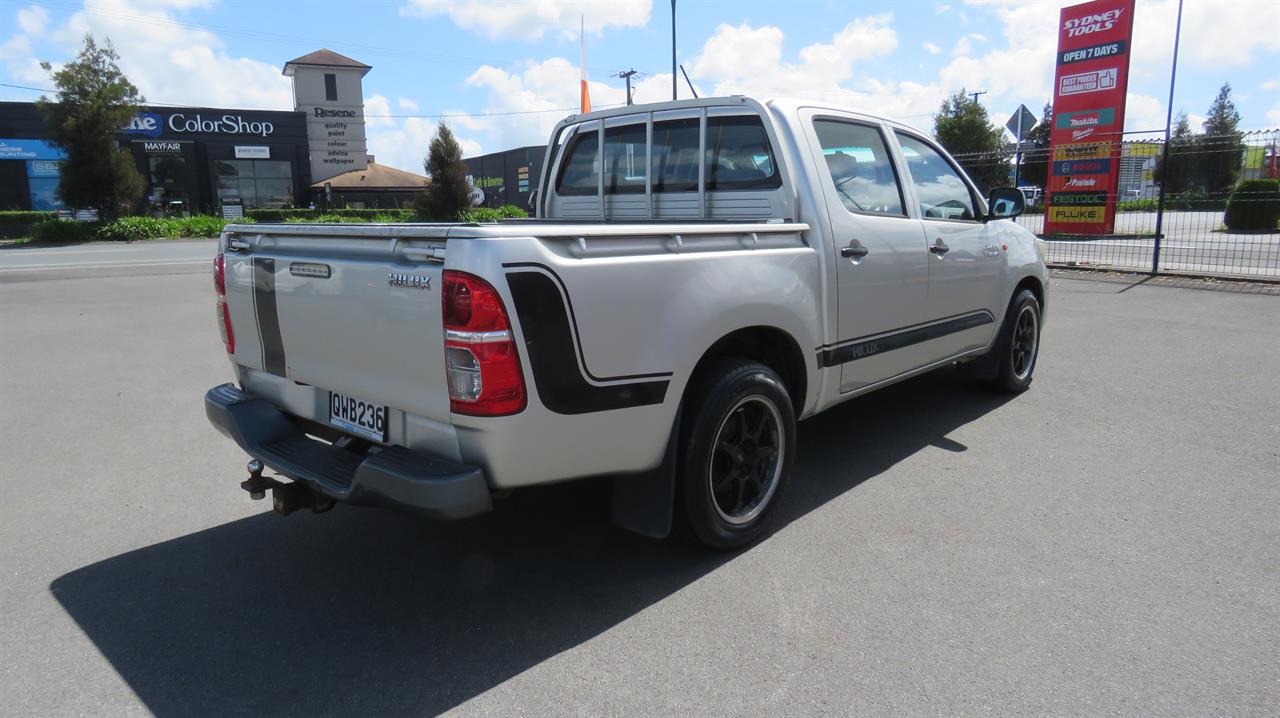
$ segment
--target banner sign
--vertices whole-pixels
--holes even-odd
[[[23,160],[65,160],[68,156],[60,147],[48,141],[35,139],[0,139],[0,160],[18,159]]]
[[[1046,189],[1046,233],[1108,234],[1113,232],[1120,165],[1120,158],[1135,0],[1095,0],[1060,10],[1057,60],[1053,100],[1054,122],[1050,135],[1051,170]]]

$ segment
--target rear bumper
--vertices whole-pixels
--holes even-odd
[[[391,446],[364,456],[309,438],[300,426],[269,402],[244,393],[232,384],[224,384],[207,391],[205,398],[206,414],[216,429],[233,440],[247,453],[288,478],[305,483],[317,491],[336,500],[354,504],[383,506],[405,510],[435,519],[460,519],[487,512],[492,508],[489,489],[482,470],[478,467],[455,462],[399,446]]]

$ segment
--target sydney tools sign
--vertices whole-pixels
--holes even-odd
[[[1047,190],[1045,233],[1108,234],[1113,232],[1120,163],[1120,156],[1135,0],[1098,0],[1064,8],[1060,12],[1058,46],[1053,99],[1054,122],[1050,135],[1051,167]]]

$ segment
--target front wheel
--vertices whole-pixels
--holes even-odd
[[[787,389],[775,372],[763,364],[742,360],[723,362],[704,386],[696,387],[691,402],[691,430],[681,451],[679,495],[683,517],[698,540],[712,548],[727,549],[742,546],[758,538],[781,495],[793,461],[795,441],[795,416]]]
[[[1038,355],[1040,335],[1041,307],[1032,290],[1023,289],[1012,299],[996,349],[998,353],[998,369],[991,383],[998,388],[1011,392],[1023,392],[1030,386]]]

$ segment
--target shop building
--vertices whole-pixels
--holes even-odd
[[[120,147],[130,152],[146,185],[143,210],[150,214],[178,215],[219,212],[224,203],[238,204],[245,208],[295,206],[305,198],[310,182],[309,152],[305,121],[300,113],[185,107],[144,107],[116,137]],[[64,151],[48,141],[50,135],[34,103],[0,103],[0,208],[49,210],[61,208],[56,196],[58,165],[66,157]]]
[[[539,145],[515,149],[464,159],[473,185],[484,192],[485,198],[482,206],[494,208],[510,203],[528,211],[533,190],[537,185],[547,147]]]
[[[292,79],[295,106],[291,112],[190,107],[146,106],[116,135],[117,144],[131,153],[147,187],[140,210],[148,214],[165,215],[220,213],[225,209],[308,207],[315,197],[312,186],[345,174],[368,171],[362,80],[372,67],[324,48],[285,63],[282,73]],[[0,102],[0,210],[50,210],[62,208],[56,194],[60,164],[67,158],[64,151],[50,142],[51,135],[34,103]],[[419,187],[423,180],[401,179],[407,187]],[[375,172],[378,183],[385,182],[384,172]]]

